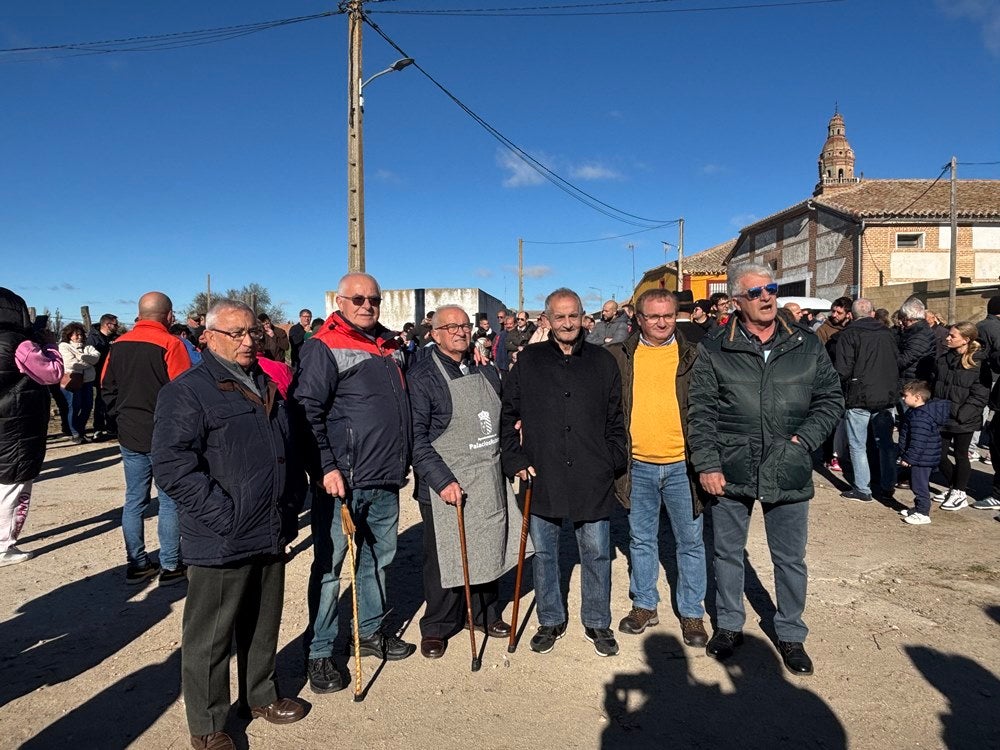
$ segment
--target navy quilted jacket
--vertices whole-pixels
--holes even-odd
[[[912,466],[937,467],[941,457],[941,439],[940,430],[949,420],[951,412],[950,402],[942,399],[933,399],[920,407],[912,408],[906,411],[900,425],[898,450],[900,459]]]

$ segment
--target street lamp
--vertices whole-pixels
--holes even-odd
[[[365,272],[364,188],[363,147],[363,104],[362,91],[364,86],[380,76],[403,69],[415,61],[411,58],[402,58],[365,80],[361,79],[361,16],[350,13],[349,18],[349,29],[351,45],[349,73],[348,174],[348,273]]]
[[[587,287],[598,292],[599,300],[599,304],[603,304],[604,300],[603,291],[602,289],[595,286],[591,286]]]

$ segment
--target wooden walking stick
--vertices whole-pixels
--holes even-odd
[[[526,487],[518,557],[516,572],[511,627],[507,651],[514,654],[516,648],[516,643],[518,628],[518,618],[523,569],[529,528],[530,508],[533,485],[532,475],[528,474]]]
[[[478,651],[476,643],[474,622],[473,618],[467,549],[463,511],[464,496],[456,505],[458,530],[464,581],[464,586],[472,656],[471,671],[475,672],[481,669],[481,660],[478,656]]]
[[[360,702],[362,698],[362,679],[358,611],[358,603],[356,579],[354,538],[356,530],[345,497],[342,501],[341,511],[342,529],[348,543],[348,554],[351,583],[353,616],[353,638],[355,661],[355,669],[354,702]]]

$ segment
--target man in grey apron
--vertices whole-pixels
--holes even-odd
[[[467,625],[462,568],[455,505],[463,502],[473,613],[473,626],[495,637],[508,637],[511,626],[502,620],[497,604],[499,577],[516,565],[521,517],[499,463],[500,377],[493,364],[478,366],[468,360],[471,327],[468,316],[461,307],[448,305],[435,311],[432,335],[435,345],[429,354],[411,367],[407,374],[413,426],[413,464],[424,531],[424,588],[427,605],[420,623],[422,656],[436,659],[444,654],[448,638]]]

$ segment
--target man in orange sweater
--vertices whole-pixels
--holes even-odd
[[[609,348],[621,368],[629,467],[615,488],[619,499],[630,511],[630,595],[634,604],[631,611],[619,624],[620,633],[638,634],[659,622],[657,581],[659,573],[658,536],[661,504],[667,511],[676,543],[677,576],[676,599],[684,643],[702,648],[708,640],[703,623],[706,573],[701,502],[687,466],[685,433],[688,379],[698,351],[676,330],[677,299],[670,291],[655,289],[643,293],[636,302],[638,329],[623,343]]]

